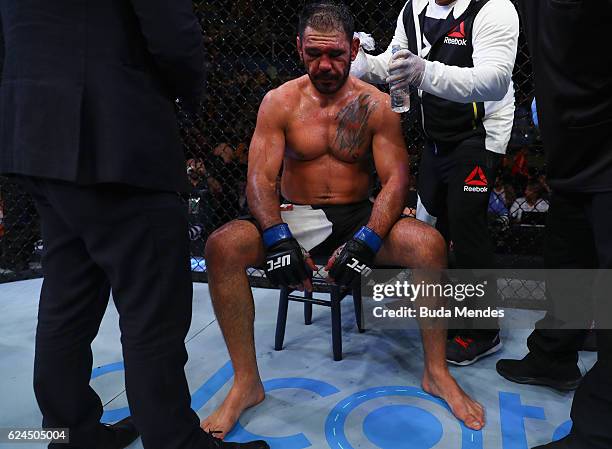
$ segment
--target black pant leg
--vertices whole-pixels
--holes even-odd
[[[612,269],[612,192],[601,193],[593,194],[591,201],[587,209],[587,214],[592,227],[599,269]]]
[[[593,449],[606,449],[612,447],[612,389],[612,332],[609,328],[609,323],[601,324],[597,329],[598,361],[585,377],[574,397],[571,415],[574,424],[573,431]],[[587,208],[587,212],[593,231],[600,269],[608,270],[612,269],[612,200],[612,192],[594,194]],[[598,287],[609,293],[596,298],[606,304],[598,304],[598,313],[595,318],[596,326],[599,313],[610,314],[610,304],[612,300],[609,296],[611,280],[608,272],[604,272],[603,286]]]
[[[89,384],[93,362],[91,344],[97,333],[109,300],[110,286],[104,273],[90,258],[83,242],[62,218],[54,206],[48,201],[44,187],[35,181],[25,181],[34,196],[42,222],[42,231],[44,243],[43,264],[44,279],[39,306],[34,368],[34,388],[36,397],[43,416],[43,428],[69,427],[71,445],[52,445],[48,447],[90,449],[104,443],[109,434],[99,422],[103,412],[101,400]]]
[[[191,322],[192,288],[189,253],[187,207],[176,194],[140,190],[123,187],[68,188],[58,185],[55,190],[55,202],[64,205],[64,213],[70,216],[71,224],[78,228],[94,261],[105,271],[112,285],[113,295],[120,317],[121,339],[123,348],[127,396],[134,421],[141,434],[144,447],[148,449],[187,449],[205,446],[203,432],[199,427],[199,419],[190,406],[191,400],[184,371],[187,355],[184,341]]]
[[[536,328],[527,341],[531,360],[538,365],[556,370],[561,375],[563,371],[574,372],[578,359],[578,352],[583,342],[586,332],[593,317],[589,312],[593,309],[585,303],[592,300],[585,289],[576,284],[575,279],[564,279],[557,277],[547,285],[548,304],[551,308],[543,319],[536,324]],[[583,195],[554,192],[551,198],[544,247],[545,266],[549,269],[592,269],[597,267],[597,256],[592,228],[587,218]],[[576,298],[575,304],[583,303],[582,307],[573,306],[568,310],[561,301],[555,301],[555,289],[559,292],[557,296],[571,296]],[[568,329],[559,329],[566,322],[570,321],[578,323]]]
[[[548,324],[545,318],[536,323],[536,328],[528,338],[527,345],[529,352],[528,358],[534,365],[553,372],[556,376],[561,378],[572,377],[576,372],[576,368],[579,356],[578,353],[581,347],[585,337],[586,331],[578,329],[557,329],[553,327],[557,324]]]
[[[451,159],[452,163],[447,172],[448,191],[447,200],[448,221],[455,259],[456,269],[493,269],[495,265],[494,250],[488,227],[488,211],[489,197],[500,161],[500,155],[486,150],[484,137],[475,137],[462,142],[452,152]],[[470,320],[466,325],[473,330],[469,333],[476,337],[488,338],[496,334],[499,329],[498,319],[486,319]],[[495,305],[497,292],[496,279],[489,275],[486,279],[472,280],[473,282],[486,280],[489,287],[485,301],[481,300],[467,304],[468,306],[481,309]]]
[[[435,225],[435,221],[440,219],[441,214],[446,213],[446,185],[438,169],[440,162],[441,156],[437,154],[433,142],[427,142],[421,156],[418,172],[418,197],[421,203],[417,210],[417,218],[430,224]],[[447,236],[443,230],[440,231],[446,239]]]
[[[447,205],[451,238],[457,261],[457,268],[467,269],[490,268],[494,267],[494,254],[488,228],[488,207],[490,192],[493,185],[500,158],[496,153],[486,150],[484,138],[471,138],[458,145],[453,151],[452,158],[453,164],[448,173],[448,182]]]
[[[610,426],[612,419],[612,333],[608,330],[597,330],[598,352],[598,361],[586,375],[575,394],[572,405],[571,416],[573,423],[572,432],[577,434],[580,439],[588,444],[588,449],[609,449],[612,445],[612,430]]]

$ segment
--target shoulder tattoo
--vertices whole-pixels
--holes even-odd
[[[336,136],[334,140],[334,144],[339,151],[344,151],[356,159],[358,156],[357,152],[362,147],[365,142],[367,133],[367,122],[371,115],[378,108],[378,102],[372,100],[371,94],[361,94],[358,98],[352,101],[339,112],[336,117],[337,124]]]

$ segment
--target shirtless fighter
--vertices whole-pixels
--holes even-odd
[[[266,266],[269,279],[275,284],[311,289],[307,266],[312,266],[312,258],[326,256],[331,279],[346,286],[357,274],[350,266],[379,264],[436,270],[446,268],[445,240],[431,227],[413,219],[400,217],[405,204],[409,166],[399,116],[391,111],[389,96],[349,75],[350,66],[359,49],[359,41],[352,38],[355,24],[347,6],[326,2],[306,6],[301,15],[297,46],[308,75],[288,82],[267,94],[261,104],[249,154],[247,196],[254,219],[232,221],[210,236],[206,248],[210,292],[218,320],[226,341],[235,372],[234,383],[222,405],[202,423],[202,427],[222,438],[230,431],[244,410],[264,401],[264,391],[258,370],[254,342],[254,304],[245,269],[252,266]],[[461,389],[448,371],[445,358],[446,330],[422,328],[425,368],[422,383],[424,390],[445,400],[454,414],[470,428],[479,429],[484,425],[484,409]],[[383,187],[373,205],[368,198],[373,162]],[[281,193],[294,209],[281,212],[276,182],[282,166]]]

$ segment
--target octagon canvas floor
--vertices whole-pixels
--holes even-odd
[[[331,356],[330,309],[314,306],[313,325],[304,326],[301,303],[290,304],[284,351],[273,350],[278,294],[275,290],[254,289],[257,310],[256,341],[260,369],[268,394],[265,403],[246,412],[228,439],[238,441],[262,437],[275,449],[329,448],[436,449],[526,449],[564,435],[569,429],[569,412],[572,396],[541,387],[520,386],[506,381],[495,373],[495,361],[501,357],[522,357],[526,351],[525,342],[530,330],[504,332],[504,350],[472,367],[451,368],[461,385],[487,408],[487,425],[482,432],[472,432],[459,424],[441,402],[419,390],[423,360],[420,339],[417,330],[395,331],[371,330],[363,334],[356,333],[351,299],[343,301],[343,328],[344,360],[335,363]],[[39,427],[41,419],[31,386],[37,302],[42,280],[33,280],[0,285],[0,427]],[[192,324],[187,340],[189,359],[186,370],[192,396],[192,406],[202,418],[220,403],[231,384],[233,373],[221,334],[213,313],[206,284],[194,284],[194,310]],[[105,403],[104,422],[114,422],[129,413],[125,396],[117,313],[111,301],[94,346],[94,367],[91,384]],[[595,354],[583,353],[581,357],[582,370],[594,364]],[[526,313],[534,322],[542,315],[538,312],[512,311],[507,320]],[[39,449],[44,445],[18,444],[21,449]],[[130,448],[139,449],[143,446],[138,440]]]

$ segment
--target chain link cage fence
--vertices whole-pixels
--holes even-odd
[[[188,199],[194,279],[205,280],[204,248],[207,238],[217,228],[247,211],[245,195],[248,149],[255,126],[258,107],[266,92],[304,73],[296,51],[296,35],[298,15],[304,2],[257,0],[195,0],[194,8],[202,26],[206,49],[208,70],[207,94],[197,115],[178,114],[186,156],[186,172],[194,188]],[[490,227],[498,258],[497,267],[527,268],[541,265],[541,245],[549,191],[545,180],[542,146],[531,116],[531,103],[534,96],[530,60],[525,38],[521,35],[514,76],[517,109],[512,137],[507,154],[497,176],[490,206]],[[42,246],[37,216],[28,196],[8,179],[0,177],[0,283],[40,275],[40,254]],[[356,17],[356,30],[373,34],[377,45],[375,53],[384,51],[391,40],[398,16],[405,1],[360,0],[347,2]],[[424,142],[419,113],[414,111],[403,115],[403,125],[410,156],[414,185],[417,176],[419,155]],[[410,207],[416,207],[416,192],[412,193]],[[258,277],[256,271],[252,278],[255,285]]]

